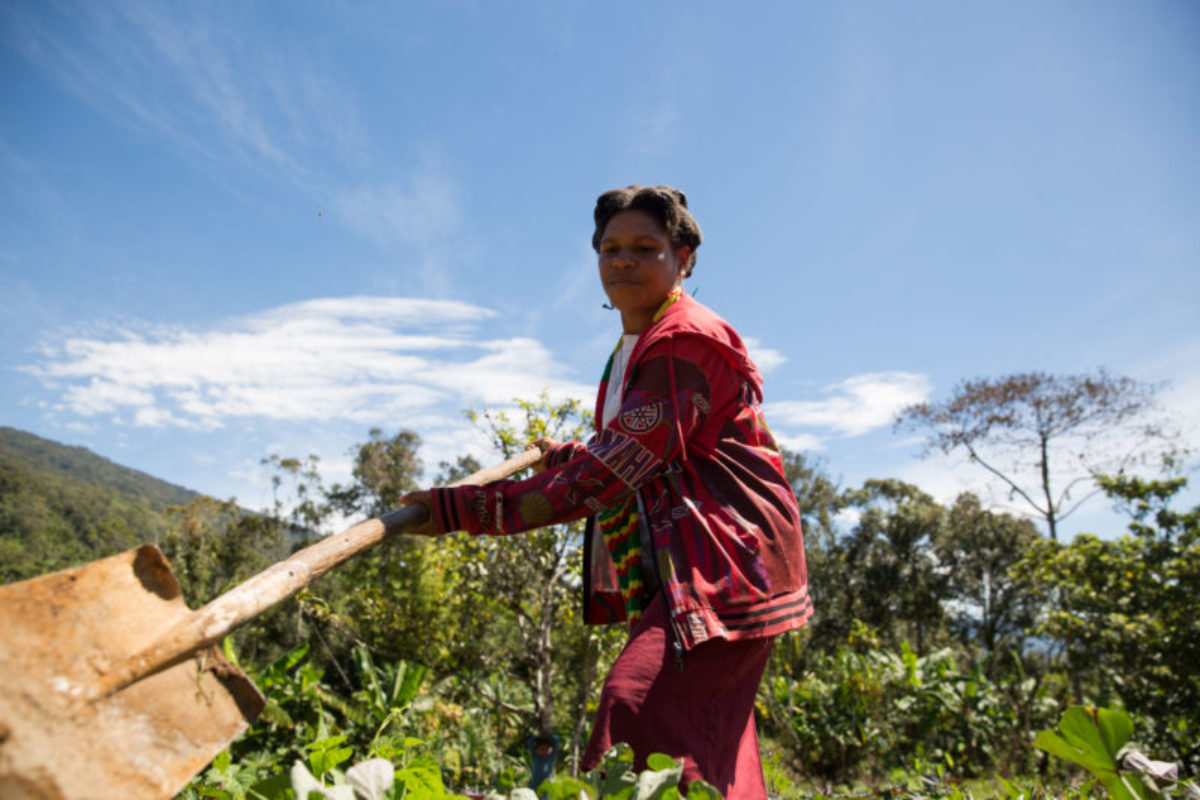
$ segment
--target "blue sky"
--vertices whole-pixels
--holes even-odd
[[[483,445],[461,411],[549,391],[588,400],[620,324],[604,303],[589,245],[591,204],[602,190],[631,183],[670,183],[685,189],[705,235],[691,289],[747,336],[767,377],[768,418],[784,443],[819,456],[847,486],[884,475],[906,478],[947,501],[962,487],[984,491],[982,471],[956,458],[918,459],[913,441],[892,431],[892,415],[907,402],[945,397],[959,380],[1039,369],[1063,375],[1099,369],[1166,384],[1161,404],[1195,439],[1200,377],[1200,6],[1190,0],[1139,2],[760,2],[68,3],[14,0],[0,7],[0,423],[77,445],[188,487],[260,507],[270,499],[264,456],[319,454],[328,478],[345,477],[350,449],[372,426],[420,432],[427,465]],[[1064,528],[1120,528],[1099,499]]]

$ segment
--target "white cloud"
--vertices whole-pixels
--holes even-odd
[[[780,351],[770,348],[764,347],[758,339],[751,337],[743,337],[743,341],[753,361],[764,375],[785,363],[787,359]]]
[[[772,421],[777,425],[824,429],[846,436],[856,436],[890,425],[898,411],[908,405],[925,400],[932,389],[928,376],[908,372],[892,371],[855,376],[823,388],[828,397],[822,400],[780,401],[766,404],[766,411]]]
[[[1160,351],[1156,358],[1144,360],[1142,367],[1149,380],[1153,381],[1162,376],[1170,376],[1157,398],[1159,407],[1166,416],[1168,427],[1178,429],[1177,439],[1179,443],[1192,447],[1200,447],[1200,337]]]
[[[142,332],[124,330],[105,336],[79,336],[45,348],[46,359],[23,369],[59,391],[58,410],[68,416],[106,418],[122,425],[219,429],[233,419],[259,418],[280,421],[349,421],[366,426],[424,417],[443,424],[461,425],[461,409],[474,405],[505,406],[515,397],[531,397],[548,388],[552,397],[590,397],[591,388],[564,378],[566,371],[539,342],[525,338],[487,338],[479,334],[480,323],[495,316],[493,311],[463,303],[405,298],[346,297],[318,299],[276,308],[205,331],[171,329]]]
[[[825,448],[824,441],[819,437],[811,434],[803,433],[791,435],[781,433],[777,430],[773,430],[777,443],[782,447],[793,452],[817,451]]]

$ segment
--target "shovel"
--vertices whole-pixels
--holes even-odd
[[[425,519],[426,509],[412,504],[361,523],[303,549],[194,611],[188,608],[167,561],[155,545],[147,545],[79,567],[0,587],[0,798],[130,798],[170,798],[247,727],[264,706],[264,698],[252,681],[222,654],[217,643],[235,628],[289,597],[326,572],[359,553]],[[478,485],[501,479],[538,462],[541,451],[532,449],[457,482]]]

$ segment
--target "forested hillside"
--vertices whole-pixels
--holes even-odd
[[[167,529],[166,509],[186,504],[196,497],[195,493],[105,459],[81,447],[66,446],[19,430],[0,426],[0,581],[7,582],[48,572],[119,551],[144,541],[159,541]]]

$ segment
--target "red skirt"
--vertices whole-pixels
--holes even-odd
[[[594,770],[607,750],[620,741],[632,746],[637,770],[645,769],[647,756],[657,751],[684,761],[681,794],[691,781],[701,778],[716,787],[729,800],[767,798],[754,718],[754,699],[770,654],[773,639],[765,638],[737,641],[710,640],[683,654],[681,670],[677,670],[669,621],[663,596],[660,591],[651,602],[605,681],[592,733],[581,762],[583,770]]]

